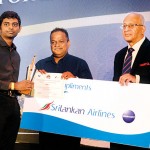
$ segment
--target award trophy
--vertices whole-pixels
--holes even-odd
[[[35,62],[36,56],[34,56],[31,63],[27,68],[27,70],[26,79],[32,81],[34,77],[36,71]]]
[[[32,60],[31,64],[27,67],[26,78],[28,80],[32,81],[34,77],[36,71],[35,62],[36,57],[35,55],[32,59]],[[26,91],[25,94],[32,96],[34,96],[34,89],[31,90],[33,91]]]

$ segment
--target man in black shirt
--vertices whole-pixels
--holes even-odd
[[[74,78],[78,77],[79,78],[92,79],[92,75],[88,66],[88,65],[85,60],[82,59],[69,54],[68,51],[70,44],[68,33],[65,29],[61,28],[56,28],[51,32],[50,37],[50,41],[52,54],[51,56],[41,60],[37,62],[36,67],[41,73],[47,73],[45,72],[54,73],[62,73],[62,77],[63,79]],[[50,133],[40,132],[39,135],[39,141],[41,148],[41,150],[48,150],[48,146],[51,150],[61,149],[70,150],[79,150],[80,148],[80,142],[81,138],[63,135],[56,134]]]
[[[30,81],[24,80],[20,82],[18,82],[19,71],[20,63],[20,57],[13,42],[14,39],[20,31],[21,29],[21,20],[17,13],[12,11],[5,11],[0,17],[0,150],[13,150],[19,128],[20,122],[20,107],[18,103],[17,96],[19,94],[27,92],[27,93],[31,91],[33,87],[33,83]]]

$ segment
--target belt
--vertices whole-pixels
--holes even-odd
[[[16,91],[6,90],[0,90],[0,94],[3,95],[12,97],[16,97],[17,96],[15,92]]]

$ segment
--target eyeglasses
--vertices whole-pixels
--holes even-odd
[[[122,24],[120,28],[122,29],[126,29],[128,26],[128,29],[132,29],[137,26],[144,26],[140,24],[130,24],[126,25],[128,24],[123,24],[123,26]]]

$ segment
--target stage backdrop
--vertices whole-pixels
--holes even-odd
[[[17,12],[21,16],[23,28],[19,35],[15,40],[17,46],[22,59],[21,63],[21,67],[19,79],[21,80],[25,78],[26,67],[31,63],[31,59],[35,54],[37,57],[37,61],[40,59],[51,55],[49,40],[50,31],[56,27],[63,27],[67,29],[70,35],[71,45],[69,53],[80,57],[84,59],[88,62],[90,68],[94,79],[108,80],[112,80],[113,70],[113,61],[115,53],[123,47],[127,45],[122,38],[120,26],[125,15],[129,12],[133,11],[137,11],[143,13],[145,17],[146,21],[147,29],[146,36],[150,38],[150,0],[128,0],[124,1],[116,0],[115,1],[109,0],[0,0],[0,13],[7,10],[13,10]]]
[[[126,46],[126,42],[122,38],[120,26],[125,15],[129,12],[135,11],[140,12],[145,16],[147,28],[146,35],[150,39],[150,0],[127,0],[123,1],[119,0],[0,0],[0,14],[4,11],[9,10],[13,10],[17,12],[21,16],[22,22],[22,30],[19,35],[14,41],[18,48],[18,52],[20,53],[21,57],[21,67],[20,71],[19,80],[25,79],[26,75],[26,67],[30,64],[32,59],[35,54],[37,56],[36,61],[51,55],[50,46],[50,42],[49,37],[50,31],[56,27],[62,27],[68,30],[71,42],[69,53],[80,57],[84,59],[88,62],[90,68],[94,79],[103,80],[112,80],[113,72],[113,62],[115,53],[123,47]]]

